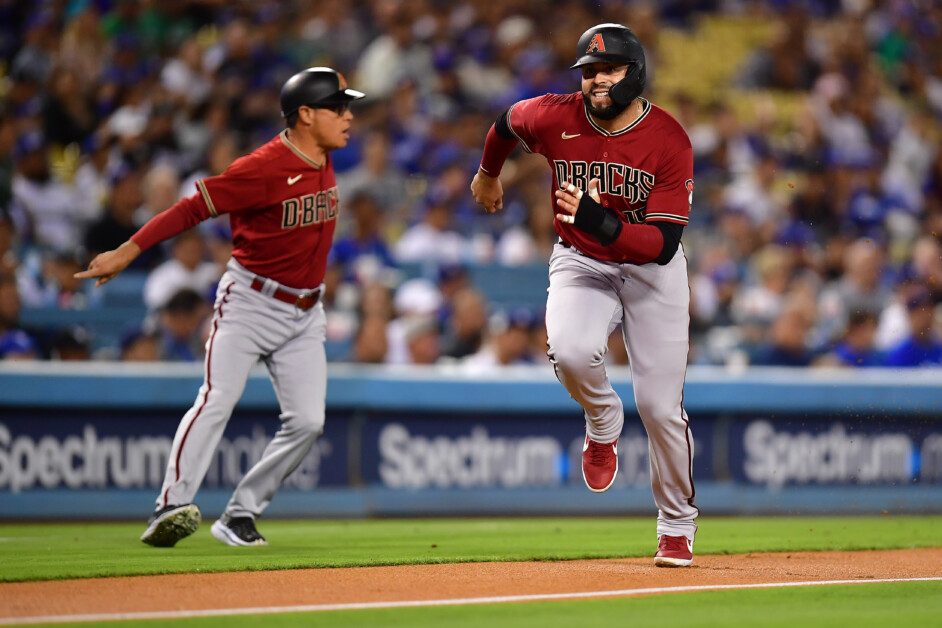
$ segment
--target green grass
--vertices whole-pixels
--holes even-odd
[[[260,521],[259,528],[272,545],[260,548],[230,548],[213,539],[206,524],[194,535],[170,549],[151,548],[137,540],[144,527],[142,523],[0,524],[0,582],[85,577],[200,572],[508,560],[542,560],[652,556],[656,540],[654,518],[514,518],[510,519],[458,519],[315,521],[298,520]],[[784,551],[884,549],[918,547],[942,547],[942,517],[888,517],[702,518],[695,553],[709,554]]]
[[[732,626],[800,628],[834,628],[840,626],[911,626],[929,627],[942,625],[942,582],[896,583],[720,591],[646,597],[576,601],[345,611],[275,615],[251,615],[165,621],[129,622],[108,622],[106,626],[144,628],[168,625],[202,628],[239,628],[244,626],[275,625],[279,628],[328,626],[342,628],[385,626],[390,627],[429,628],[443,626],[459,628],[518,626],[539,626],[543,628],[571,628],[587,626],[684,626],[725,627]]]

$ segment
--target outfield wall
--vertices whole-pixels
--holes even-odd
[[[381,368],[352,365],[330,365],[325,434],[272,503],[266,515],[339,517],[498,514],[653,514],[646,436],[631,403],[631,382],[626,370],[612,370],[612,381],[630,410],[619,444],[620,470],[616,485],[605,494],[593,494],[583,486],[580,463],[582,439],[581,411],[546,367],[506,370],[485,379],[448,368]],[[684,397],[695,440],[694,475],[698,505],[704,513],[846,513],[861,514],[942,513],[942,370],[870,370],[815,371],[753,368],[739,373],[710,368],[690,368]],[[67,363],[0,363],[0,519],[69,518],[140,518],[150,510],[160,485],[172,437],[181,416],[194,399],[202,377],[200,365],[73,364]],[[219,514],[246,466],[257,460],[277,426],[277,403],[265,370],[254,371],[197,498],[207,518]]]

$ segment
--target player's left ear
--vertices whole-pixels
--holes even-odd
[[[310,126],[314,125],[316,112],[315,109],[305,106],[301,106],[297,112],[297,120],[304,126]],[[297,127],[297,122],[293,128]]]

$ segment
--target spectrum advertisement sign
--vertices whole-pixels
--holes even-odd
[[[325,432],[296,471],[285,480],[284,490],[308,491],[321,487],[353,487],[364,484],[397,490],[444,489],[544,488],[582,485],[581,458],[584,433],[579,416],[379,413],[355,416],[349,412],[328,412]],[[875,421],[856,418],[760,417],[720,417],[699,414],[691,419],[695,441],[694,480],[723,481],[773,488],[798,485],[859,485],[942,484],[942,422],[917,417]],[[4,412],[0,417],[0,492],[19,492],[38,489],[159,489],[180,415],[163,412],[107,412]],[[215,453],[203,487],[232,489],[261,455],[279,425],[276,412],[235,413]],[[619,472],[614,489],[647,488],[650,484],[648,440],[638,417],[627,419],[618,446]]]
[[[119,412],[77,413],[68,418],[48,413],[0,416],[0,491],[18,492],[33,489],[159,489],[163,480],[174,434],[181,415],[169,416],[165,413],[127,415]],[[230,421],[213,457],[203,485],[208,488],[234,488],[247,469],[258,461],[279,425],[277,413],[248,415],[236,413]],[[347,485],[346,430],[327,430],[294,472],[285,480],[284,487],[289,490],[310,490],[323,485]],[[342,453],[343,462],[335,466],[332,461],[338,451]]]
[[[583,483],[581,461],[584,438],[583,422],[577,417],[513,416],[483,418],[479,416],[419,417],[408,415],[384,415],[367,421],[363,435],[363,475],[366,482],[398,489],[449,488],[488,488],[551,487]],[[648,441],[639,420],[627,421],[618,443],[619,473],[613,488],[650,487]],[[694,478],[710,478],[712,453],[710,447],[711,421],[702,424],[704,438],[696,437],[695,446]]]
[[[884,419],[879,421],[843,420],[817,421],[799,417],[777,417],[735,421],[730,432],[730,466],[734,479],[746,483],[773,487],[816,484],[893,485],[915,483],[942,484],[942,421],[921,419]]]

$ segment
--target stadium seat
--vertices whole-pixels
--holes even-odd
[[[103,294],[102,305],[106,307],[143,307],[143,291],[148,275],[147,271],[126,270],[100,288]]]
[[[76,310],[63,310],[56,308],[22,308],[20,319],[22,324],[29,329],[43,333],[53,333],[61,328],[82,327],[88,331],[92,339],[91,352],[107,347],[114,348],[118,347],[121,334],[128,329],[141,325],[147,314],[143,304],[137,306],[112,306],[94,309]]]

